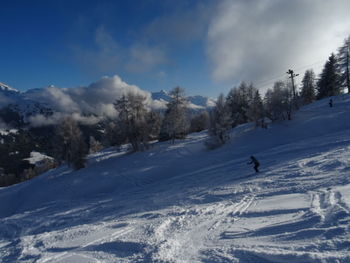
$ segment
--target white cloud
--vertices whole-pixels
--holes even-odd
[[[75,113],[71,114],[59,112],[55,112],[54,114],[50,116],[46,116],[41,114],[34,115],[29,117],[29,122],[32,127],[36,127],[54,125],[60,122],[63,118],[70,117],[77,121],[78,123],[86,125],[92,125],[97,123],[101,121],[101,117],[91,116],[84,116],[79,113]]]
[[[108,31],[104,27],[100,27],[96,29],[94,34],[93,43],[92,47],[88,47],[80,45],[76,45],[72,48],[75,58],[81,67],[85,70],[89,72],[106,74],[108,72],[115,71],[122,66],[124,59],[124,50]]]
[[[32,91],[27,95],[32,99],[45,102],[56,111],[59,112],[48,118],[40,114],[29,118],[33,126],[39,126],[43,124],[51,124],[56,123],[63,117],[69,115],[81,123],[90,124],[94,124],[104,116],[111,117],[115,117],[117,113],[114,107],[115,101],[122,96],[130,93],[143,95],[146,99],[146,104],[150,106],[152,105],[151,93],[142,90],[134,85],[130,85],[125,82],[118,76],[111,77],[104,77],[86,87],[82,87],[66,89],[62,89],[55,87],[50,87],[33,91]]]
[[[130,48],[130,54],[129,61],[126,66],[127,69],[132,72],[146,72],[161,64],[167,63],[167,59],[164,51],[159,47],[151,47],[146,45],[142,45],[138,44]]]
[[[252,81],[266,80],[279,74],[283,75],[289,68],[300,68],[304,71],[306,66],[322,60],[326,61],[331,52],[335,52],[342,43],[343,39],[350,33],[350,17],[347,13],[350,9],[350,1],[346,0],[323,1],[312,0],[279,1],[269,0],[233,1],[225,0],[218,6],[216,14],[210,24],[207,41],[207,53],[212,63],[212,76],[217,81],[227,83],[236,83],[243,80]],[[318,63],[319,68],[324,63]]]

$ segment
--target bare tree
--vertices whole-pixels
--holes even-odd
[[[188,103],[185,97],[183,88],[177,87],[170,92],[171,97],[172,97],[171,101],[167,104],[167,108],[162,125],[161,132],[161,139],[164,140],[171,139],[173,144],[176,138],[185,138],[188,131],[188,127],[189,125],[187,115],[187,105]]]
[[[190,130],[192,132],[199,132],[208,129],[209,123],[209,113],[206,111],[205,111],[198,114],[191,119]]]
[[[123,96],[114,103],[115,108],[118,112],[118,116],[117,125],[122,137],[126,139],[132,146],[134,151],[138,151],[147,148],[148,144],[148,128],[146,120],[147,110],[145,104],[146,97],[138,94],[129,93],[125,96]]]
[[[73,167],[75,169],[82,169],[85,165],[85,157],[87,152],[87,148],[81,132],[79,127],[76,121],[71,117],[65,117],[58,126],[56,134],[57,136],[57,152],[59,160],[66,161],[68,165]]]
[[[264,124],[264,108],[262,99],[258,90],[256,89],[253,96],[252,100],[250,101],[248,109],[246,114],[248,118],[250,121],[254,121],[256,124],[256,126],[263,126]]]
[[[228,132],[232,126],[232,122],[231,115],[223,94],[220,94],[217,100],[216,105],[212,111],[210,115],[210,122],[208,131],[210,136],[209,140],[205,142],[206,146],[210,149],[218,147],[223,144],[229,139]]]
[[[292,116],[293,102],[293,96],[292,87],[288,87],[283,81],[278,81],[274,83],[273,89],[268,89],[265,95],[265,103],[266,113],[270,119],[274,121],[279,120],[287,120],[285,119],[291,120]]]

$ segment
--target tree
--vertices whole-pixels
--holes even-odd
[[[248,109],[246,113],[247,116],[250,121],[254,121],[256,124],[256,126],[263,126],[264,124],[263,120],[264,118],[264,108],[262,99],[258,90],[255,90],[255,92],[252,99],[249,103],[249,105]]]
[[[154,111],[150,111],[146,116],[146,122],[147,126],[148,136],[150,140],[157,140],[159,137],[160,130],[161,128],[162,120],[161,116],[158,112]]]
[[[316,99],[316,89],[315,74],[312,69],[310,69],[305,72],[302,82],[301,93],[301,97],[303,104],[308,104],[312,102]]]
[[[210,119],[209,129],[208,131],[210,136],[210,140],[206,142],[207,147],[212,148],[218,147],[226,142],[229,138],[228,133],[232,126],[232,122],[231,115],[223,94],[220,94],[217,100],[216,105],[212,111],[211,110]]]
[[[114,103],[115,108],[118,112],[118,116],[117,125],[120,132],[119,136],[123,139],[127,140],[132,146],[134,151],[142,150],[148,147],[148,128],[146,119],[147,111],[145,104],[146,97],[138,94],[128,93],[126,96],[124,95]]]
[[[57,149],[56,147],[58,160],[61,161],[61,160],[66,161],[68,165],[73,167],[75,169],[82,169],[85,165],[85,157],[87,152],[87,148],[80,129],[76,121],[71,117],[65,117],[59,124],[57,128],[56,135]]]
[[[191,120],[190,129],[191,132],[199,132],[208,129],[209,123],[209,113],[206,111],[204,111],[199,114],[195,115]]]
[[[329,58],[327,62],[325,64],[319,80],[317,84],[317,89],[318,91],[317,98],[320,99],[341,94],[341,92],[339,84],[339,76],[337,73],[337,61],[335,55],[332,53]]]
[[[181,138],[179,139],[185,138],[188,131],[188,125],[189,127],[187,116],[187,105],[188,103],[185,97],[183,89],[179,87],[175,87],[170,93],[171,99],[167,105],[167,107],[162,125],[160,137],[161,140],[166,140],[171,139],[173,144],[176,138]]]
[[[287,120],[285,119],[291,120],[292,115],[293,103],[293,96],[292,87],[288,87],[283,81],[278,81],[274,83],[273,89],[268,89],[265,95],[265,102],[266,112],[269,118],[274,121],[279,120]]]
[[[244,82],[242,82],[238,88],[234,87],[236,88],[231,89],[227,96],[226,101],[227,107],[230,112],[232,120],[233,120],[232,125],[235,126],[249,121],[248,112],[250,104],[252,101],[257,90],[253,85],[253,84],[248,85]]]
[[[339,75],[339,79],[338,79],[340,87],[345,88],[347,88],[347,92],[350,93],[350,74],[349,69],[350,65],[350,36],[344,40],[344,44],[338,49],[337,60],[337,70]]]
[[[89,139],[89,153],[95,153],[101,150],[102,148],[102,146],[100,142],[96,140],[93,136],[90,136]]]

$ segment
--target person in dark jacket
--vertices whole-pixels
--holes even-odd
[[[257,159],[253,156],[250,156],[251,160],[248,164],[254,164],[254,168],[257,173],[259,172],[258,168],[260,165],[260,164]]]
[[[329,106],[332,107],[333,107],[333,102],[332,97],[329,101]]]

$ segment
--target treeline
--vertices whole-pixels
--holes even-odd
[[[80,169],[85,166],[87,154],[96,152],[104,148],[112,146],[117,147],[128,145],[131,151],[142,151],[148,149],[152,141],[164,141],[169,140],[174,143],[175,139],[184,139],[188,133],[208,129],[208,114],[204,112],[195,115],[188,110],[188,105],[183,88],[177,87],[170,92],[171,98],[165,111],[157,111],[150,109],[144,96],[134,93],[129,93],[115,100],[114,106],[119,115],[115,118],[106,118],[102,121],[93,125],[85,125],[80,123],[71,116],[63,117],[58,124],[38,127],[23,127],[23,122],[16,121],[22,119],[16,111],[10,111],[14,118],[10,118],[7,123],[17,128],[16,132],[0,134],[0,181],[0,186],[16,183],[33,177],[33,165],[27,161],[32,151],[38,151],[54,158],[58,165],[65,163],[74,169]],[[11,110],[6,108],[5,113]],[[1,179],[7,177],[6,181]]]
[[[22,181],[29,178],[26,172],[33,167],[25,159],[29,157],[31,151],[37,151],[53,157],[58,164],[65,163],[74,169],[80,169],[85,166],[87,154],[96,152],[106,147],[129,145],[131,151],[140,151],[147,150],[150,146],[152,141],[163,141],[170,140],[173,144],[176,139],[184,139],[189,133],[207,130],[210,136],[205,143],[209,149],[219,147],[229,139],[229,130],[238,125],[253,121],[257,127],[267,128],[267,121],[291,120],[295,111],[301,106],[317,100],[350,91],[349,70],[349,56],[350,36],[339,49],[337,54],[331,54],[318,78],[311,68],[306,71],[299,86],[294,88],[289,80],[278,80],[262,95],[257,87],[252,83],[243,82],[230,90],[226,96],[222,94],[218,97],[214,108],[194,113],[189,110],[184,90],[178,86],[170,92],[171,98],[165,111],[157,111],[150,109],[145,97],[139,94],[129,93],[115,100],[114,106],[119,115],[115,118],[106,118],[102,121],[93,125],[84,125],[78,122],[72,117],[63,118],[58,124],[39,127],[21,127],[16,133],[0,134],[0,176],[11,175],[12,180],[10,184]],[[8,118],[7,123],[20,126],[21,118],[8,109],[1,109],[0,118]]]
[[[209,133],[211,137],[206,143],[208,148],[215,148],[225,143],[229,138],[228,131],[238,125],[249,122],[255,122],[257,126],[266,128],[266,120],[274,121],[283,120],[291,120],[294,111],[298,110],[299,107],[327,97],[335,96],[345,92],[350,93],[350,87],[349,63],[350,41],[350,37],[344,40],[344,44],[339,48],[337,54],[332,53],[326,62],[321,73],[317,79],[313,69],[306,70],[302,79],[300,87],[293,87],[294,82],[280,80],[275,82],[272,88],[267,89],[263,99],[258,89],[254,85],[243,82],[237,87],[231,89],[226,97],[222,94],[218,97],[215,108],[210,113],[210,120]]]

